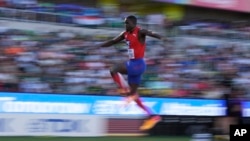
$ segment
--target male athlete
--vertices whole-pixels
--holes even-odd
[[[161,120],[160,116],[153,116],[150,110],[143,104],[138,95],[137,90],[141,81],[141,77],[144,72],[146,68],[146,64],[144,60],[144,56],[146,44],[145,45],[146,36],[150,36],[159,39],[163,40],[164,38],[161,36],[155,33],[141,28],[137,26],[137,19],[135,16],[131,15],[125,18],[125,28],[126,30],[116,37],[101,44],[97,45],[97,47],[108,47],[113,45],[125,39],[126,42],[128,46],[128,54],[129,60],[126,62],[119,64],[113,66],[110,71],[112,77],[122,92],[121,93],[126,94],[127,98],[127,103],[132,102],[130,101],[135,101],[137,105],[147,113],[149,117],[140,128],[142,130],[147,130],[152,128],[157,123]],[[122,74],[127,74],[128,78],[128,85],[122,76]]]

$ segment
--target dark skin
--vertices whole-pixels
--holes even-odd
[[[138,40],[143,44],[145,44],[146,36],[155,37],[153,38],[162,39],[164,38],[158,34],[148,30],[144,29],[140,29],[140,30],[138,34]],[[99,47],[108,47],[118,43],[124,40],[125,39],[124,36],[123,37],[125,31],[124,31],[116,37],[103,43],[104,44],[99,45]],[[117,64],[112,67],[111,67],[110,71],[111,75],[113,75],[117,73],[126,74],[127,74],[127,69],[125,63],[120,63],[122,64]],[[132,21],[126,18],[124,22],[125,24],[125,28],[127,32],[132,32],[133,30],[136,26],[136,24]],[[139,84],[131,84],[130,82],[129,87],[130,85],[130,91],[128,95],[131,95],[136,94],[137,90],[139,86]]]

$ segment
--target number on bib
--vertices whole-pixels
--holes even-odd
[[[130,45],[130,41],[126,41],[126,43],[129,47]]]
[[[134,53],[134,49],[128,49],[128,55],[130,59],[134,59],[135,57]]]

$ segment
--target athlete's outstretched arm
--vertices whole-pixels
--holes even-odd
[[[140,32],[140,34],[144,34],[142,35],[153,37],[164,41],[164,42],[169,40],[167,38],[160,35],[156,33],[149,30],[143,29],[141,29]]]
[[[124,40],[124,32],[123,32],[116,37],[103,43],[98,45],[98,47],[108,47],[113,45],[123,40]]]

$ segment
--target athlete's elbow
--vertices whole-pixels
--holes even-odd
[[[108,44],[108,46],[111,46],[117,43],[117,41],[115,40],[110,40]]]

